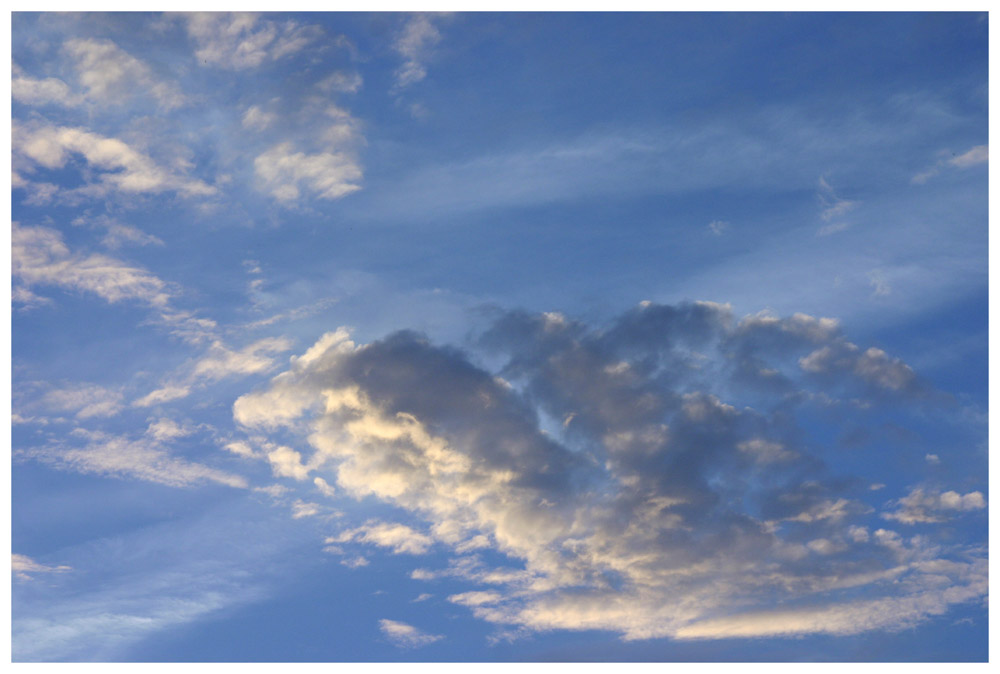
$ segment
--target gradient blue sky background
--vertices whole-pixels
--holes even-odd
[[[985,14],[16,14],[12,18],[12,436],[12,644],[14,660],[376,661],[591,660],[985,660],[987,656],[987,291],[988,23]]]

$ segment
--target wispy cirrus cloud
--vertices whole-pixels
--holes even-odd
[[[85,198],[103,197],[113,193],[132,194],[153,194],[173,192],[186,197],[205,197],[216,193],[216,188],[198,179],[182,175],[157,164],[152,158],[116,138],[109,138],[82,128],[59,126],[34,121],[26,123],[14,122],[12,130],[12,143],[16,166],[29,173],[40,167],[46,169],[59,169],[66,166],[71,157],[80,156],[94,172],[94,177],[82,187],[59,191]]]
[[[115,105],[123,103],[138,91],[146,93],[154,98],[162,109],[169,110],[183,105],[186,100],[178,85],[156,76],[148,65],[126,52],[109,39],[89,39],[75,38],[67,41],[62,47],[73,63],[79,83],[86,89],[85,99],[104,105]]]
[[[312,25],[304,25],[295,20],[273,21],[252,13],[223,13],[197,12],[184,15],[183,18],[188,35],[195,44],[195,57],[200,65],[209,65],[234,70],[253,68],[293,55],[323,36],[322,28]]]
[[[12,554],[11,565],[12,573],[20,580],[31,580],[34,574],[64,573],[73,570],[70,566],[65,565],[51,566],[45,565],[38,562],[25,555],[16,554]]]
[[[978,145],[961,154],[951,153],[952,157],[939,160],[934,166],[914,176],[910,181],[915,184],[923,184],[943,171],[950,169],[967,169],[982,164],[988,163],[988,145]]]
[[[163,432],[162,424],[153,423],[143,434],[137,436],[119,435],[77,428],[64,440],[39,447],[18,449],[14,457],[39,461],[59,469],[129,479],[137,479],[175,487],[189,487],[206,483],[215,483],[237,488],[247,488],[248,484],[244,477],[172,455],[168,445],[177,435]]]
[[[411,625],[401,622],[382,618],[379,622],[380,628],[384,635],[397,646],[407,648],[415,648],[427,645],[443,639],[443,636],[426,633]]]
[[[91,293],[111,303],[128,300],[138,301],[158,309],[167,307],[171,297],[171,291],[168,284],[144,269],[102,254],[82,254],[72,252],[58,231],[44,227],[27,227],[14,222],[11,241],[12,275],[26,286],[54,286]]]

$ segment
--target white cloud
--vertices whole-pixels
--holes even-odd
[[[329,498],[334,497],[336,493],[335,489],[331,486],[321,477],[315,477],[313,481],[315,485],[323,495]]]
[[[134,227],[115,223],[111,223],[108,227],[105,235],[102,239],[102,244],[109,248],[116,249],[127,244],[140,245],[138,246],[155,245],[161,246],[165,243],[157,237],[146,233]]]
[[[424,632],[408,624],[396,621],[385,619],[379,621],[380,629],[395,645],[406,648],[414,648],[424,646],[437,641],[441,640],[444,636],[429,634]]]
[[[972,148],[966,152],[949,160],[947,163],[958,168],[966,168],[988,162],[988,145],[980,145]]]
[[[110,417],[115,415],[123,409],[123,396],[121,392],[96,385],[81,384],[70,388],[53,390],[49,392],[44,396],[42,401],[48,408],[60,411],[75,413],[76,418],[83,419],[94,417]]]
[[[711,233],[717,236],[720,236],[726,232],[729,228],[729,223],[725,221],[719,220],[714,220],[707,224],[707,228],[711,231]]]
[[[120,104],[138,90],[144,90],[154,97],[162,108],[167,110],[184,105],[185,98],[176,84],[166,82],[155,76],[149,66],[127,53],[108,39],[73,39],[65,42],[64,49],[74,62],[80,84],[86,88],[88,99],[104,104]]]
[[[947,160],[941,159],[932,167],[914,176],[911,181],[915,184],[924,184],[931,178],[940,174],[942,170],[955,168],[960,169],[966,169],[981,164],[988,163],[988,145],[980,145],[972,148],[960,155],[954,156]]]
[[[798,455],[794,452],[791,452],[785,449],[783,445],[779,443],[769,442],[759,438],[755,438],[738,444],[737,449],[751,456],[759,463],[768,463],[792,460]]]
[[[324,32],[317,26],[304,26],[293,20],[275,21],[263,19],[258,14],[197,12],[185,15],[187,32],[196,45],[195,55],[200,65],[211,65],[234,70],[251,68],[292,55],[320,38]]]
[[[275,476],[289,477],[301,481],[307,479],[309,475],[309,467],[302,464],[301,459],[301,454],[293,449],[284,446],[280,446],[267,453],[267,458],[271,465]]]
[[[821,218],[829,224],[818,230],[817,235],[824,236],[846,229],[848,225],[842,222],[830,222],[837,220],[857,206],[858,202],[840,198],[824,178],[820,176],[818,197],[821,208]]]
[[[72,155],[80,155],[96,174],[96,180],[72,192],[79,195],[96,197],[105,196],[114,191],[129,194],[175,192],[187,197],[209,196],[215,193],[216,189],[200,180],[177,174],[160,166],[151,158],[118,139],[105,137],[81,128],[54,126],[34,122],[26,124],[14,122],[12,128],[12,143],[16,167],[19,162],[32,171],[35,165],[50,169],[64,168]]]
[[[15,66],[11,81],[11,93],[14,100],[29,105],[35,106],[53,103],[69,107],[81,104],[84,100],[82,96],[73,92],[67,84],[61,80],[56,78],[34,79],[25,74]]]
[[[52,465],[57,468],[122,478],[133,478],[176,487],[188,487],[207,482],[213,482],[242,489],[248,486],[245,478],[170,455],[162,441],[153,435],[145,435],[135,439],[100,432],[77,429],[74,435],[85,440],[84,447],[73,447],[66,443],[54,444],[46,447],[18,450],[15,455],[33,459]]]
[[[190,388],[186,386],[177,386],[169,385],[155,390],[133,402],[133,406],[140,407],[148,407],[183,398],[190,394]]]
[[[272,124],[277,118],[276,114],[262,110],[259,106],[253,105],[248,108],[244,113],[242,119],[242,127],[257,130],[263,130]]]
[[[235,375],[247,375],[265,372],[274,367],[275,362],[272,356],[288,350],[291,346],[291,341],[286,338],[266,338],[257,341],[238,351],[229,350],[221,341],[214,342],[209,349],[209,354],[196,362],[194,366],[192,376],[197,379],[218,380]]]
[[[503,595],[497,592],[491,591],[472,591],[449,596],[448,601],[458,604],[471,607],[497,603],[503,599]]]
[[[986,504],[983,494],[979,490],[962,495],[955,491],[939,492],[915,488],[908,495],[892,503],[898,507],[895,511],[882,513],[882,517],[908,524],[944,522],[952,512],[965,512],[984,509]]]
[[[12,554],[11,563],[12,572],[19,580],[31,580],[32,574],[45,573],[62,573],[72,570],[70,566],[61,565],[53,567],[41,564],[27,556],[19,554]]]
[[[363,80],[360,74],[356,72],[339,71],[335,71],[325,78],[318,82],[316,86],[320,91],[327,92],[356,93],[362,86]]]
[[[425,62],[434,46],[441,40],[441,34],[431,20],[431,16],[424,14],[414,14],[407,22],[398,36],[394,44],[394,49],[404,58],[404,62],[396,71],[396,87],[401,88],[406,87],[422,80],[427,76]]]
[[[178,438],[188,436],[194,432],[191,428],[185,427],[170,419],[166,418],[162,418],[151,423],[147,429],[146,434],[158,442],[163,442]]]
[[[297,499],[292,505],[292,519],[298,519],[315,516],[322,512],[318,504],[306,502]]]
[[[404,525],[396,523],[374,522],[368,522],[364,526],[342,532],[336,536],[327,538],[326,543],[341,543],[351,541],[357,541],[389,548],[396,554],[411,554],[418,555],[426,553],[433,544],[433,539]]]
[[[925,453],[925,459],[929,464],[934,465],[940,464],[940,458],[937,454]]]
[[[61,234],[55,230],[41,227],[24,227],[14,222],[11,237],[12,275],[28,285],[52,285],[95,294],[111,303],[126,300],[136,300],[154,307],[164,307],[171,297],[166,283],[141,268],[131,266],[121,260],[98,254],[87,255],[73,254],[65,244]]]
[[[12,301],[20,304],[22,310],[26,310],[36,308],[40,306],[52,304],[52,299],[43,297],[36,294],[27,288],[22,286],[12,287],[11,294]]]
[[[254,161],[255,173],[262,183],[264,189],[281,202],[293,202],[301,197],[300,186],[323,199],[337,199],[361,189],[359,182],[364,174],[352,152],[330,151],[308,154],[296,151],[290,142],[277,145],[260,155]]]

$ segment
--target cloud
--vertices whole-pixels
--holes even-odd
[[[152,245],[162,246],[165,243],[157,237],[146,233],[134,227],[115,223],[111,223],[108,227],[105,235],[102,239],[102,244],[107,247],[113,249],[117,249],[127,244],[137,245],[141,246]]]
[[[441,39],[441,35],[428,14],[415,14],[410,17],[395,40],[393,47],[403,57],[404,62],[396,71],[396,88],[401,89],[424,79],[427,73],[425,63],[432,49]]]
[[[412,554],[417,555],[426,553],[434,541],[429,537],[401,524],[380,522],[373,521],[355,529],[344,531],[336,536],[327,538],[326,543],[341,543],[351,541],[357,541],[389,548],[396,554]]]
[[[729,223],[721,220],[714,220],[707,224],[707,228],[716,236],[720,236],[726,232],[729,228]]]
[[[426,534],[408,526],[371,520],[326,539],[327,544],[368,543],[418,555],[433,544],[452,549],[455,556],[447,569],[416,569],[413,579],[451,577],[477,585],[454,599],[485,621],[532,630],[609,629],[628,639],[776,633],[843,633],[851,615],[860,629],[897,629],[985,595],[983,551],[880,530],[868,535],[872,475],[857,480],[830,475],[806,418],[840,404],[888,405],[903,414],[921,386],[908,365],[876,348],[863,349],[846,340],[836,320],[797,314],[783,318],[764,313],[738,318],[727,305],[702,302],[671,306],[645,302],[598,329],[557,313],[500,312],[474,345],[500,367],[487,372],[463,352],[405,330],[366,344],[356,344],[344,328],[324,335],[265,388],[239,397],[233,406],[234,418],[248,433],[292,432],[303,442],[282,455],[290,475],[302,480],[322,474],[345,497],[377,499],[426,524]],[[966,495],[958,502],[974,507],[977,496]],[[899,616],[879,612],[897,606]]]
[[[273,471],[276,476],[290,477],[300,481],[307,479],[309,472],[309,468],[301,463],[301,453],[287,447],[279,446],[268,452],[267,458],[272,467]]]
[[[242,122],[243,127],[260,131],[265,129],[272,124],[277,119],[277,115],[273,113],[263,111],[259,106],[252,105],[243,113]]]
[[[869,282],[873,290],[873,295],[879,297],[884,297],[890,295],[892,291],[881,270],[874,270],[868,273]]]
[[[19,554],[12,554],[11,563],[12,572],[19,580],[28,580],[32,579],[32,574],[45,573],[63,573],[72,570],[71,567],[63,565],[55,566],[47,566],[39,563],[27,556]]]
[[[289,203],[300,199],[302,187],[321,199],[335,200],[359,190],[363,172],[352,151],[333,150],[309,154],[296,150],[291,142],[276,145],[254,159],[255,174],[261,182],[263,189],[282,202]]]
[[[213,482],[236,488],[247,488],[247,481],[242,477],[173,456],[169,452],[165,444],[166,437],[159,433],[160,428],[154,425],[145,435],[134,437],[77,429],[71,435],[84,441],[83,446],[71,446],[69,438],[46,446],[15,451],[15,456],[33,459],[61,469],[121,478],[133,478],[174,487],[189,487],[208,482]]]
[[[332,92],[347,93],[356,93],[362,86],[363,80],[360,74],[356,72],[340,71],[335,71],[317,83],[316,87],[321,91],[328,93]]]
[[[95,385],[82,384],[70,388],[53,390],[45,394],[41,402],[50,409],[66,412],[74,412],[77,419],[85,419],[93,417],[107,417],[114,416],[123,409],[123,396],[121,392]]]
[[[11,92],[13,99],[27,105],[38,106],[53,103],[68,107],[79,105],[84,101],[83,96],[73,92],[65,82],[56,78],[35,79],[27,75],[14,64],[11,82]]]
[[[192,372],[192,380],[201,379],[213,381],[236,375],[247,375],[265,372],[274,367],[275,362],[271,355],[281,353],[291,348],[291,342],[288,338],[274,337],[259,340],[250,344],[237,352],[228,348],[220,341],[213,342],[207,355],[196,362]]]
[[[184,15],[188,34],[196,46],[195,55],[200,65],[210,65],[233,70],[255,68],[267,62],[278,60],[296,53],[323,36],[323,30],[317,26],[303,25],[293,20],[275,21],[263,19],[258,14],[197,12]]]
[[[105,105],[120,104],[140,90],[146,92],[156,100],[162,109],[169,110],[183,105],[186,99],[176,84],[166,82],[155,76],[149,66],[127,53],[109,39],[78,39],[67,40],[63,48],[73,61],[79,81],[87,90],[86,98]]]
[[[186,197],[201,197],[216,194],[216,189],[200,180],[176,174],[160,166],[151,158],[118,139],[105,137],[81,128],[54,126],[37,122],[25,123],[13,122],[12,145],[15,157],[15,166],[23,165],[31,172],[38,166],[48,169],[62,169],[73,155],[82,156],[97,180],[92,180],[89,173],[83,174],[88,181],[83,187],[74,189],[71,193],[87,197],[102,197],[114,192],[133,194],[175,192]]]
[[[837,196],[834,190],[824,178],[820,176],[818,197],[821,207],[821,218],[828,224],[818,230],[817,236],[825,236],[846,229],[849,225],[843,222],[836,222],[842,216],[857,207],[858,202],[843,199]]]
[[[947,161],[947,163],[952,166],[959,168],[967,168],[988,162],[988,145],[980,145],[972,148],[966,152]]]
[[[190,394],[190,388],[186,386],[177,386],[169,385],[155,390],[133,402],[133,406],[140,407],[148,407],[183,398]]]
[[[397,646],[405,648],[415,648],[425,646],[431,643],[441,640],[443,636],[429,634],[421,631],[417,628],[405,623],[386,619],[379,620],[380,630]]]
[[[982,493],[975,491],[962,495],[955,491],[939,492],[915,488],[908,495],[892,503],[898,507],[895,511],[882,513],[883,518],[907,524],[944,522],[953,513],[965,512],[984,509],[986,502]],[[932,463],[936,461],[927,460]]]
[[[914,176],[911,181],[915,184],[923,184],[946,169],[967,169],[982,164],[988,163],[988,145],[980,145],[972,148],[960,155],[953,156],[949,159],[941,159],[932,167]]]
[[[164,307],[169,303],[170,293],[167,284],[144,269],[132,266],[118,259],[98,254],[84,255],[72,253],[57,230],[41,227],[24,227],[15,222],[12,229],[11,242],[12,275],[28,286],[40,285],[55,286],[94,294],[111,303],[127,300],[135,300],[156,308]]]

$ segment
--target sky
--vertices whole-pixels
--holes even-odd
[[[12,14],[11,422],[12,658],[16,661],[396,662],[583,661],[987,661],[988,22],[985,14],[560,13],[20,14]]]

